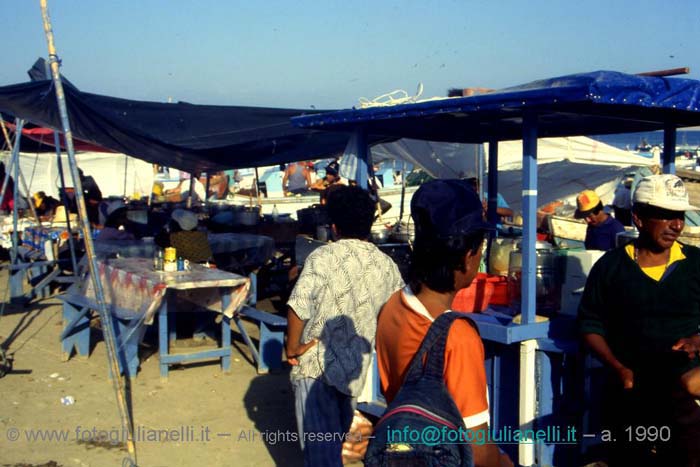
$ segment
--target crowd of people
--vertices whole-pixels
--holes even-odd
[[[479,195],[478,180],[433,180],[422,184],[411,200],[411,215],[415,228],[409,275],[405,284],[394,261],[369,240],[378,202],[370,193],[341,178],[337,160],[325,166],[325,176],[314,181],[307,163],[294,163],[284,168],[283,185],[285,196],[317,192],[328,210],[334,240],[310,253],[288,299],[286,355],[290,364],[297,420],[306,465],[342,465],[343,440],[351,425],[357,402],[375,349],[381,390],[388,404],[392,402],[402,386],[406,372],[435,318],[450,311],[455,294],[472,283],[480,266],[485,241],[495,228],[484,220],[488,194]],[[602,431],[608,430],[615,442],[606,443],[608,465],[700,465],[700,281],[700,249],[678,242],[685,225],[685,212],[700,209],[690,204],[684,181],[675,176],[658,174],[642,178],[627,194],[628,221],[608,212],[595,190],[583,190],[576,198],[575,217],[586,221],[585,249],[607,251],[591,269],[579,306],[578,325],[581,344],[604,364],[607,374],[602,411]],[[445,347],[443,381],[461,416],[465,431],[487,431],[490,421],[484,345],[476,327],[460,319],[450,328]],[[132,240],[140,236],[123,201],[105,200],[95,180],[79,171],[90,223],[101,229],[95,241]],[[195,212],[175,208],[164,221],[154,240],[159,247],[176,247],[179,255],[190,262],[207,263],[214,259],[205,232]],[[514,464],[496,444],[472,444],[474,466],[506,466]],[[40,191],[31,197],[38,216],[48,219],[62,203]],[[667,427],[671,434],[666,440],[628,437],[630,427]],[[220,172],[211,178],[210,195],[217,197],[229,189],[229,175]],[[625,230],[623,223],[633,223],[640,235],[633,242],[617,247],[616,236]],[[499,193],[496,212],[500,221],[513,216],[513,212]],[[0,210],[12,210],[12,181],[10,177]],[[337,433],[333,438],[305,437],[304,433]],[[189,180],[183,176],[176,190],[181,193]],[[75,211],[75,200],[68,197],[69,210]],[[0,162],[0,179],[5,179],[5,167]]]
[[[381,390],[390,404],[403,384],[405,373],[434,319],[450,310],[456,291],[469,286],[478,271],[484,240],[493,227],[485,222],[483,204],[471,182],[460,180],[440,180],[423,183],[411,201],[411,214],[416,227],[409,282],[404,285],[393,264],[369,242],[371,201],[365,192],[344,186],[330,192],[327,200],[335,232],[341,240],[313,251],[289,300],[287,354],[291,365],[300,437],[309,432],[338,433],[332,440],[307,442],[303,445],[305,465],[342,465],[342,436],[349,431],[360,383],[367,372],[372,348],[376,348]],[[631,219],[639,232],[639,239],[625,246],[615,247],[613,236],[624,227],[604,210],[599,197],[589,189],[578,195],[576,216],[587,221],[586,248],[609,250],[591,270],[579,308],[579,329],[583,345],[602,361],[610,373],[601,406],[604,418],[601,430],[611,433],[606,445],[608,465],[700,465],[700,295],[700,249],[677,242],[684,227],[684,212],[699,209],[689,204],[687,191],[681,179],[672,175],[652,175],[640,180],[632,197]],[[450,329],[445,348],[444,382],[463,418],[464,430],[486,430],[490,423],[483,345],[476,328],[460,320]],[[471,445],[475,465],[514,465],[495,444]],[[628,436],[632,427],[666,427],[671,435],[665,438]]]

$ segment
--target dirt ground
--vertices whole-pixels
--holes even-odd
[[[129,388],[136,434],[136,453],[139,466],[235,465],[242,466],[301,465],[301,453],[297,443],[288,436],[296,430],[292,392],[287,368],[279,374],[257,375],[247,348],[237,332],[233,332],[233,353],[231,373],[223,374],[217,359],[173,368],[166,382],[160,380],[156,342],[141,347],[141,369]],[[127,455],[122,436],[116,396],[109,378],[105,346],[99,331],[94,330],[90,358],[75,357],[62,363],[59,337],[62,330],[62,303],[54,297],[33,302],[25,308],[4,304],[4,315],[0,317],[0,343],[14,359],[13,371],[0,380],[0,466],[97,466],[122,465]],[[4,272],[0,277],[0,298],[7,297],[7,276]],[[71,395],[75,402],[71,405],[63,405],[62,398]],[[250,337],[257,337],[257,327],[251,324],[249,328]]]

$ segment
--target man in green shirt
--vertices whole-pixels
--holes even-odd
[[[605,395],[603,417],[607,419],[604,429],[609,430],[610,465],[699,465],[700,459],[700,405],[689,391],[688,378],[700,365],[700,335],[700,249],[676,242],[684,227],[684,211],[697,209],[689,204],[687,192],[683,182],[674,175],[665,174],[647,177],[641,180],[633,195],[633,221],[641,234],[634,243],[609,251],[595,264],[590,273],[579,309],[580,330],[586,344],[611,372]],[[655,438],[648,431],[649,427],[655,427]]]

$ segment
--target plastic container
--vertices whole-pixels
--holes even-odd
[[[452,310],[464,312],[483,312],[492,301],[496,287],[499,289],[499,300],[502,293],[503,284],[506,284],[506,278],[498,276],[491,276],[485,273],[478,273],[471,285],[467,288],[462,289],[457,292],[452,304]]]
[[[506,238],[497,238],[492,242],[489,260],[489,273],[496,275],[501,275],[506,276],[508,272],[510,253],[517,248],[516,239]]]
[[[489,305],[500,306],[509,306],[508,285],[508,280],[506,276],[491,276],[489,279],[493,287],[493,291],[491,297],[489,301]]]

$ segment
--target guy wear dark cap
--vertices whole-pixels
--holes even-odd
[[[415,193],[411,202],[411,214],[415,223],[416,235],[431,235],[441,237],[464,235],[481,230],[494,230],[494,226],[484,221],[484,212],[482,204],[477,194],[466,180],[450,179],[448,180],[435,180],[424,183]]]
[[[327,174],[331,174],[332,175],[337,176],[339,172],[339,164],[337,161],[333,161],[327,165],[325,169]]]

